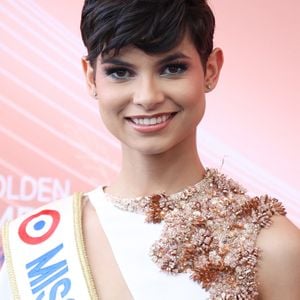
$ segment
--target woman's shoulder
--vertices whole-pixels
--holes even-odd
[[[300,299],[300,230],[284,216],[272,216],[272,225],[267,228],[262,229],[257,240],[257,245],[261,252],[261,260],[258,267],[258,280],[260,284],[260,294],[263,299],[270,299],[274,300],[281,299],[289,299],[293,300]]]
[[[261,230],[261,234],[258,238],[259,247],[263,249],[268,252],[275,254],[283,254],[287,249],[293,250],[297,250],[300,246],[300,230],[286,217],[281,215],[277,215],[272,217],[272,225],[267,228]]]

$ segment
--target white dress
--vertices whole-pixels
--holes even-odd
[[[145,223],[145,216],[121,210],[108,201],[107,201],[102,188],[98,188],[88,194],[90,201],[95,208],[100,222],[107,237],[122,274],[135,300],[183,300],[187,299],[192,300],[203,300],[209,298],[208,293],[197,283],[191,280],[187,274],[174,275],[170,275],[161,271],[157,265],[152,261],[149,255],[149,250],[152,244],[159,238],[163,224],[153,224]],[[8,300],[13,299],[10,289],[8,279],[5,261],[0,273],[0,300]],[[84,299],[75,299],[78,300],[86,300]]]

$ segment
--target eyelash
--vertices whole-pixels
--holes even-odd
[[[116,76],[116,73],[121,71],[129,73],[129,76],[135,75],[134,74],[134,72],[133,72],[128,69],[124,67],[108,67],[104,69],[106,76],[111,77],[116,80],[123,80],[128,77],[124,77],[124,78]]]
[[[163,71],[164,71],[169,68],[177,68],[177,70],[180,69],[180,71],[175,73],[170,73],[166,75],[173,76],[179,75],[183,73],[188,69],[188,65],[185,63],[181,63],[177,62],[179,63],[174,63],[166,65],[162,70]],[[164,72],[160,72],[162,73]]]
[[[135,74],[134,72],[129,69],[125,67],[117,67],[113,66],[115,67],[106,67],[104,70],[106,76],[110,77],[115,80],[126,80],[134,76]],[[185,72],[188,68],[188,64],[179,62],[178,63],[174,63],[168,64],[161,68],[160,70],[160,74],[164,77],[175,77],[180,75]],[[165,71],[171,68],[176,68],[178,72],[172,73],[168,73],[164,74]],[[122,77],[116,76],[117,72],[122,72],[127,73],[128,76]]]

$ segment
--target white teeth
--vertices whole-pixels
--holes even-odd
[[[135,124],[140,125],[146,125],[144,126],[153,125],[159,124],[165,122],[168,118],[169,120],[170,114],[166,115],[163,115],[158,117],[146,118],[133,118],[132,120]]]

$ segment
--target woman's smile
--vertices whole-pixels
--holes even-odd
[[[153,115],[145,116],[141,115],[137,116],[127,117],[125,118],[136,131],[143,133],[153,133],[161,130],[168,126],[173,118],[177,113],[178,112],[173,112],[175,113],[162,113]]]

